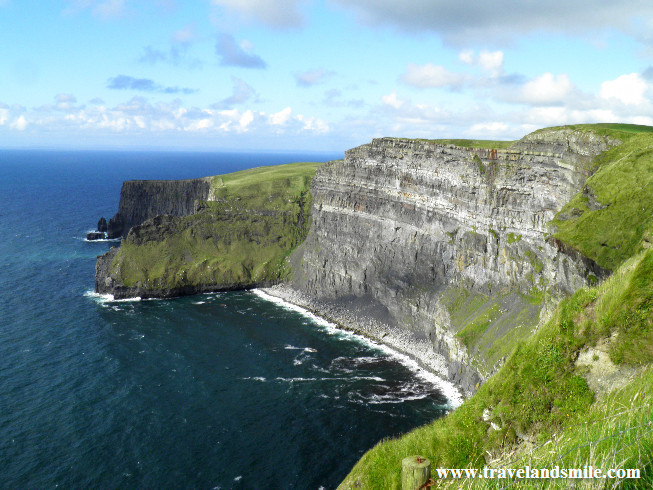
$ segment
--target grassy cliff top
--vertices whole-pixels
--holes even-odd
[[[535,134],[543,132],[562,130],[567,130],[587,132],[592,132],[604,136],[611,136],[625,138],[627,139],[635,135],[643,133],[653,133],[653,126],[617,123],[598,123],[594,124],[583,124],[559,126],[549,127],[534,131]]]
[[[626,133],[619,129],[619,135],[629,134],[623,143],[601,154],[594,162],[594,173],[589,177],[581,191],[568,203],[561,210],[550,224],[554,237],[571,246],[604,267],[613,270],[628,258],[642,249],[653,233],[653,127],[618,125],[633,128],[640,132]]]
[[[213,177],[210,200],[199,203],[200,209],[196,214],[182,217],[170,217],[160,224],[155,218],[134,228],[123,242],[112,263],[112,274],[122,284],[148,291],[171,290],[203,286],[215,288],[243,287],[278,281],[288,273],[285,258],[303,239],[310,223],[310,182],[321,163],[301,162],[290,164],[256,168]]]

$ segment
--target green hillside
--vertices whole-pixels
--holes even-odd
[[[294,163],[285,165],[256,168],[214,177],[212,188],[214,200],[201,203],[202,208],[198,213],[183,217],[151,220],[134,229],[123,242],[112,264],[112,275],[127,287],[137,287],[150,290],[165,289],[169,290],[206,285],[230,287],[245,287],[252,284],[276,282],[289,273],[285,259],[304,238],[310,224],[310,182],[320,163]]]

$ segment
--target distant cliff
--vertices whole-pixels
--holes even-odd
[[[122,186],[118,212],[107,222],[107,233],[109,238],[126,237],[131,228],[141,224],[148,219],[160,215],[183,216],[193,214],[196,210],[196,202],[208,199],[211,178],[200,178],[187,180],[165,181],[150,180],[146,181],[138,180],[124,182]]]
[[[115,223],[114,235],[120,231],[124,236],[119,249],[113,249],[96,260],[95,292],[112,295],[116,298],[139,297],[169,297],[215,291],[252,288],[278,283],[289,274],[286,257],[305,238],[310,222],[311,199],[309,183],[319,163],[298,163],[252,169],[221,176],[182,181],[126,181],[122,189],[119,211],[111,221]]]

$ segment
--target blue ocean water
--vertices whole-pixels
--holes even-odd
[[[323,161],[340,156],[287,154],[19,151],[0,151],[0,488],[334,488],[365,451],[383,438],[397,435],[446,413],[449,404],[438,388],[378,348],[320,325],[304,315],[265,300],[250,292],[212,294],[168,300],[105,302],[92,295],[95,258],[116,243],[83,241],[85,233],[93,228],[100,216],[111,217],[117,209],[121,184],[127,179],[173,179],[203,177],[262,165],[311,160]]]

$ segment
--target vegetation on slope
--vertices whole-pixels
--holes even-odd
[[[555,238],[576,249],[603,267],[614,270],[626,259],[641,250],[645,241],[650,239],[652,234],[651,221],[653,214],[653,128],[636,126],[641,132],[612,131],[610,135],[619,137],[624,142],[601,155],[595,162],[595,172],[587,181],[582,191],[563,207],[551,223]]]
[[[653,128],[630,125],[583,125],[569,128],[592,131],[618,138],[624,143],[604,153],[595,163],[595,172],[585,187],[557,216],[553,223],[554,237],[615,272],[597,287],[584,288],[560,302],[551,319],[535,333],[519,341],[503,367],[480,388],[476,394],[448,416],[396,439],[383,441],[364,455],[342,484],[340,488],[401,488],[401,458],[415,454],[430,458],[433,468],[520,468],[527,464],[539,468],[568,467],[639,468],[643,479],[631,482],[642,487],[653,484],[653,412],[650,394],[653,390],[653,280]],[[474,346],[496,318],[491,298],[480,297],[466,298],[459,306],[461,294],[451,291],[450,301],[444,298],[461,339]],[[469,487],[506,486],[507,480],[440,480],[437,484]],[[597,387],[608,368],[624,386],[605,395]],[[569,480],[528,481],[529,486],[568,486]],[[615,480],[592,480],[592,487],[613,487]],[[590,358],[589,365],[578,360]]]
[[[639,367],[653,362],[653,260],[653,250],[649,250],[625,262],[619,270],[598,287],[582,289],[561,302],[550,321],[526,341],[520,344],[497,374],[487,381],[474,396],[449,415],[397,439],[383,441],[363,456],[343,483],[342,488],[400,488],[401,458],[417,453],[430,459],[434,468],[482,468],[495,459],[505,463],[508,453],[525,450],[524,440],[539,444],[562,439],[569,451],[582,443],[594,442],[591,452],[576,451],[576,460],[557,458],[566,451],[538,453],[538,467],[545,468],[563,464],[594,465],[608,461],[614,456],[614,444],[600,444],[599,428],[593,429],[592,439],[583,439],[585,423],[589,414],[609,416],[616,434],[620,424],[640,427],[639,418],[633,422],[631,411],[622,416],[609,412],[616,399],[623,401],[634,390],[649,394],[653,388],[653,376],[650,370],[634,380],[626,392],[601,401],[597,404],[584,376],[586,369],[576,363],[580,351],[600,338],[617,339],[610,343],[610,356],[621,366]],[[642,452],[639,447],[653,447],[653,433],[646,423],[636,434],[637,444],[622,452],[619,458],[606,467],[641,468],[653,482],[651,454]],[[635,417],[643,416],[647,422],[653,419],[651,405],[645,405]],[[635,345],[633,332],[639,332],[636,352],[629,356],[621,355]]]
[[[213,200],[200,203],[200,211],[192,216],[156,218],[134,228],[123,242],[112,264],[112,274],[126,286],[147,289],[176,289],[201,285],[230,288],[278,281],[289,273],[285,258],[305,238],[310,222],[310,181],[320,163],[294,163],[285,165],[257,168],[214,177],[212,189]]]

